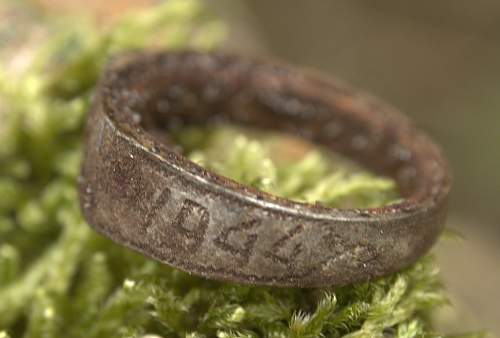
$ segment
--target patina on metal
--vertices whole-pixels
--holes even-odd
[[[185,51],[181,52],[148,52],[124,55],[114,59],[101,79],[86,130],[86,145],[80,191],[81,207],[86,219],[94,229],[115,241],[157,260],[188,272],[215,279],[262,285],[297,287],[315,287],[336,286],[368,280],[392,273],[413,263],[431,247],[442,230],[445,219],[450,180],[447,164],[437,146],[395,109],[375,98],[331,79],[281,63],[258,60],[229,54]],[[245,186],[205,169],[183,157],[169,139],[169,131],[185,124],[214,124],[222,121],[295,134],[348,156],[377,173],[390,176],[397,181],[403,200],[398,204],[372,209],[338,209],[292,201]]]

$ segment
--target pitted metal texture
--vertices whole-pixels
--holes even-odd
[[[431,247],[442,230],[445,219],[450,180],[447,164],[438,148],[403,115],[382,101],[339,82],[284,63],[253,59],[225,53],[183,51],[179,52],[146,52],[123,55],[114,59],[103,75],[87,122],[85,151],[80,190],[81,208],[87,221],[94,229],[115,241],[157,260],[188,272],[214,279],[261,285],[296,287],[314,287],[337,286],[368,280],[392,273],[413,263]],[[187,124],[215,124],[221,121],[294,134],[348,156],[375,172],[395,178],[404,199],[400,203],[375,209],[338,209],[292,201],[245,186],[201,167],[179,154],[169,138],[169,131]]]

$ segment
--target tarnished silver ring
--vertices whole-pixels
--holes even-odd
[[[162,262],[192,273],[215,279],[263,285],[302,287],[319,287],[345,284],[368,280],[394,272],[414,262],[432,246],[444,226],[450,181],[447,164],[438,148],[402,115],[386,104],[368,95],[332,80],[280,63],[257,60],[228,54],[185,52],[147,52],[122,56],[115,59],[102,77],[86,129],[86,145],[80,189],[81,206],[86,219],[93,228],[115,241]],[[176,152],[168,139],[169,130],[181,124],[217,123],[221,121],[281,131],[298,135],[346,155],[378,173],[395,178],[404,199],[401,203],[374,209],[338,209],[296,202],[258,191],[204,169]]]

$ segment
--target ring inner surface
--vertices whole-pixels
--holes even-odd
[[[169,131],[187,124],[201,124],[230,123],[293,134],[344,155],[379,174],[392,177],[397,183],[405,205],[424,203],[427,198],[436,199],[447,189],[448,179],[444,169],[445,165],[437,148],[404,117],[389,106],[370,96],[304,71],[299,71],[289,66],[244,59],[229,55],[187,52],[171,54],[155,54],[143,56],[120,70],[110,85],[113,89],[113,118],[123,125],[138,125],[160,142],[169,144]]]

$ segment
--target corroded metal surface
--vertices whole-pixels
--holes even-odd
[[[371,279],[391,273],[412,263],[432,246],[444,226],[450,181],[447,165],[438,148],[403,116],[385,103],[340,83],[288,65],[218,53],[187,52],[126,54],[115,59],[103,76],[88,121],[83,169],[80,190],[81,207],[88,222],[99,232],[118,242],[157,260],[189,272],[216,279],[263,285],[306,287],[342,285]],[[206,170],[177,153],[168,136],[170,130],[184,124],[217,123],[222,121],[292,133],[345,154],[378,173],[391,176],[397,181],[404,200],[400,203],[376,209],[338,209],[295,202],[253,189]]]

